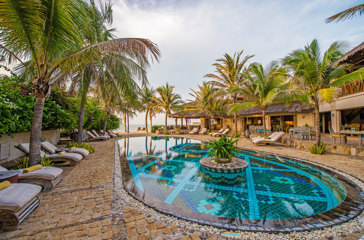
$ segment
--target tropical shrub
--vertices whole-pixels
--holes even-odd
[[[232,138],[240,138],[240,134],[238,133],[233,133],[232,136]]]
[[[41,158],[41,165],[44,166],[53,167],[54,165],[54,164],[50,159],[46,159],[46,157],[44,156],[42,157]]]
[[[169,135],[171,133],[168,131],[164,131],[163,134],[165,135]]]
[[[68,142],[66,146],[66,148],[76,147],[77,148],[83,148],[87,150],[91,153],[93,153],[95,151],[93,146],[90,145],[86,143],[77,144],[79,143],[75,142],[71,141],[73,142]]]
[[[319,145],[315,144],[312,145],[309,149],[312,154],[316,154],[321,155],[325,153],[326,153],[326,145],[322,142],[321,141]]]
[[[217,163],[231,162],[232,158],[236,156],[236,151],[237,153],[238,149],[235,144],[236,144],[238,140],[233,140],[231,137],[230,139],[225,136],[220,137],[220,139],[216,140],[210,140],[209,144],[207,146],[208,150],[209,149],[209,155],[214,158]]]
[[[29,166],[29,157],[28,159],[25,155],[23,158],[23,161],[21,162],[19,162],[15,160],[15,162],[17,166],[18,169],[28,168]]]

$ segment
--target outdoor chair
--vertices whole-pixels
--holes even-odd
[[[41,151],[40,152],[41,157],[45,157],[47,159],[51,160],[51,161],[56,163],[61,162],[61,163],[65,162],[69,162],[71,166],[73,166],[83,159],[82,155],[77,153],[65,153],[61,155],[57,154],[46,154],[45,152]],[[29,155],[29,143],[22,143],[17,146],[17,148],[24,152],[25,154]]]
[[[198,133],[201,135],[205,135],[207,131],[207,128],[202,128],[202,130]]]
[[[108,136],[111,138],[115,138],[118,137],[116,134],[110,133],[107,131],[105,132],[104,130],[100,130],[100,131],[103,135]]]
[[[36,185],[32,184],[20,183],[11,183],[7,188],[0,190],[0,231],[4,231],[15,230],[22,221],[32,212],[39,206],[39,200],[38,195],[42,189],[41,186]]]
[[[117,135],[118,137],[122,137],[122,134],[120,133],[115,133],[114,131],[110,130],[108,130],[109,133]]]
[[[216,137],[220,137],[225,135],[230,132],[230,129],[228,128],[226,129],[221,133],[217,133],[212,136]]]
[[[22,173],[24,169],[18,169],[19,172],[18,177],[18,182],[21,183],[26,183],[38,185],[42,187],[42,191],[48,191],[55,187],[60,181],[61,181],[62,177],[61,175],[63,171],[61,168],[51,167],[41,167],[43,168],[30,172],[26,173]],[[0,167],[0,172],[4,171],[8,171],[9,170],[1,166]]]
[[[253,143],[258,145],[259,144],[266,144],[275,143],[279,143],[279,142],[283,137],[286,134],[283,132],[277,132],[273,137],[269,138],[257,138],[252,141]]]
[[[306,138],[308,141],[311,137],[311,129],[306,127],[302,127],[298,133],[300,139],[302,140]]]
[[[211,136],[215,135],[213,134],[222,133],[224,130],[224,128],[222,128],[217,132],[212,132],[208,134]]]
[[[57,149],[58,151],[58,152],[62,150],[68,153],[76,153],[80,154],[84,157],[86,157],[89,155],[89,151],[87,149],[83,148],[76,148],[71,150],[70,148],[65,148],[59,149],[55,146],[49,142],[47,141],[43,141],[45,142],[41,142],[41,147],[47,151],[48,153],[55,154],[57,153]]]
[[[95,131],[97,130],[91,130],[92,133],[97,137],[104,136],[108,138],[108,139],[111,138],[110,136],[105,134],[101,135],[100,135]]]
[[[336,144],[334,143],[336,143],[336,139],[339,139],[339,143],[341,144],[341,139],[343,139],[345,144],[346,140],[346,135],[340,135],[339,133],[335,133],[333,129],[331,127],[329,130],[330,136],[332,143]]]
[[[194,128],[193,129],[193,130],[188,133],[190,134],[198,134],[198,128],[196,127]]]
[[[270,139],[279,133],[280,132],[273,132],[272,134],[267,137],[264,138],[266,139]],[[251,140],[253,141],[257,139],[261,139],[263,137],[253,137]]]
[[[89,137],[89,138],[86,139],[86,141],[97,141],[102,140],[100,141],[104,140],[108,140],[110,138],[106,136],[96,136],[92,133],[90,131],[86,131],[86,132]]]

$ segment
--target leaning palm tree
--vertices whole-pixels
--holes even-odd
[[[348,65],[335,66],[335,62],[343,55],[342,52],[346,44],[342,42],[333,42],[322,56],[318,41],[316,39],[302,49],[295,50],[283,59],[283,62],[294,71],[294,83],[304,92],[306,96],[314,106],[315,112],[316,140],[316,145],[320,144],[320,119],[319,104],[323,102],[331,102],[337,95],[337,88],[349,82],[360,80],[364,78],[363,69],[354,72],[347,75],[345,75]]]
[[[125,38],[95,43],[85,46],[82,34],[82,29],[90,22],[84,9],[88,9],[84,1],[78,0],[71,1],[67,0],[52,1],[48,0],[41,1],[35,0],[29,0],[19,3],[9,0],[0,0],[0,55],[2,55],[11,63],[15,62],[19,63],[27,70],[31,78],[32,91],[35,97],[35,103],[30,140],[30,164],[37,164],[40,160],[40,149],[41,133],[43,109],[45,100],[50,94],[51,86],[55,80],[54,76],[61,71],[65,71],[72,72],[74,67],[82,63],[87,64],[102,53],[118,53],[144,62],[149,52],[156,60],[159,55],[159,51],[155,44],[148,40],[144,39],[131,39]]]
[[[156,89],[157,94],[160,96],[151,98],[156,102],[156,106],[160,109],[164,111],[165,115],[165,130],[167,130],[167,121],[168,115],[170,115],[172,111],[177,109],[182,102],[181,98],[179,94],[173,92],[174,88],[174,86],[172,86],[167,83],[165,83],[167,84]]]
[[[245,101],[242,103],[237,103],[232,106],[229,113],[235,113],[243,109],[247,109],[253,107],[259,107],[262,111],[262,115],[264,134],[266,134],[266,121],[265,119],[267,107],[275,103],[281,102],[289,96],[289,92],[291,92],[289,88],[289,83],[287,80],[288,75],[284,67],[280,67],[274,63],[265,70],[261,64],[256,64],[252,65],[250,69],[245,76],[246,80],[242,81],[242,87],[236,87],[231,90],[234,93],[238,93],[244,96]]]
[[[356,15],[356,14],[361,15],[364,13],[364,4],[359,4],[355,6],[338,13],[326,19],[326,23],[331,23],[329,22],[335,21],[337,22],[345,20],[350,19]]]
[[[238,95],[237,93],[231,93],[230,90],[240,85],[242,79],[242,75],[248,68],[246,65],[247,61],[255,55],[248,55],[241,59],[243,51],[239,51],[241,52],[237,52],[232,56],[226,53],[223,58],[217,59],[213,66],[216,67],[215,73],[207,74],[203,77],[211,78],[212,80],[208,82],[219,88],[227,94],[229,94],[233,101],[233,103],[236,103]],[[235,132],[237,132],[237,116],[238,115],[234,114]]]

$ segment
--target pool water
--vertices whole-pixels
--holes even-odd
[[[324,212],[336,207],[346,198],[346,188],[336,179],[327,173],[304,163],[291,159],[270,155],[263,155],[256,152],[241,150],[236,156],[247,161],[250,165],[242,172],[227,176],[220,173],[213,173],[201,168],[199,162],[201,158],[208,156],[206,145],[196,140],[182,138],[136,137],[123,139],[119,144],[127,159],[127,170],[122,172],[126,177],[126,187],[142,196],[146,204],[159,205],[166,211],[173,212],[176,216],[187,215],[197,218],[201,216],[223,217],[237,219],[261,220],[302,218]]]

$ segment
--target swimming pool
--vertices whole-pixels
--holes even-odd
[[[242,172],[231,175],[227,174],[210,172],[200,167],[199,160],[208,155],[208,150],[204,144],[198,141],[184,138],[140,137],[123,139],[119,142],[125,161],[122,160],[124,184],[125,188],[138,199],[159,211],[181,218],[205,224],[232,229],[272,231],[281,230],[307,230],[307,226],[323,227],[327,225],[332,225],[339,217],[332,217],[332,211],[337,208],[347,197],[347,187],[352,193],[353,186],[337,179],[327,172],[303,162],[280,156],[267,155],[242,149],[237,156],[247,161],[250,165]],[[341,214],[342,221],[347,220],[345,214]],[[326,216],[330,217],[326,221],[322,221]]]

